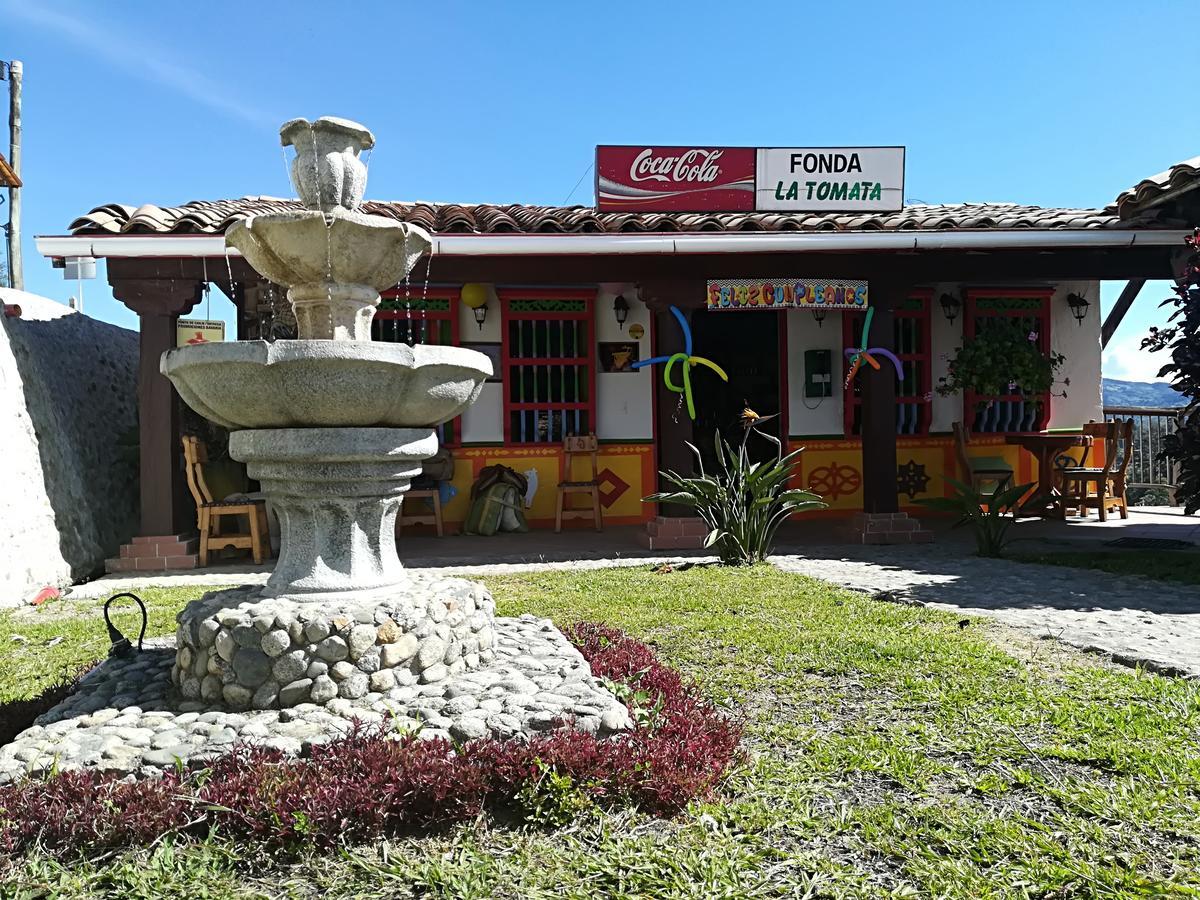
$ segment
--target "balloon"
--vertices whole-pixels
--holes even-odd
[[[469,283],[464,285],[461,290],[460,299],[468,308],[475,309],[486,305],[489,298],[488,285],[477,283]]]
[[[848,389],[864,361],[879,372],[881,366],[874,357],[881,356],[892,362],[898,379],[903,381],[904,377],[903,366],[900,360],[889,350],[885,348],[873,347],[868,348],[867,343],[874,312],[874,307],[868,307],[864,322],[861,347],[856,348],[850,347],[844,349],[844,354],[849,361],[850,367],[845,380],[844,387]]]
[[[664,383],[668,390],[683,395],[690,419],[695,420],[695,410],[691,386],[690,370],[692,365],[702,365],[711,369],[723,380],[728,382],[728,376],[722,368],[710,360],[692,355],[693,345],[691,332],[687,320],[678,308],[673,305],[669,309],[678,321],[684,338],[685,350],[668,356],[659,356],[632,363],[631,368],[636,369],[653,364],[666,363],[663,373]],[[671,374],[674,367],[677,363],[682,365],[682,384],[677,384],[672,381]]]

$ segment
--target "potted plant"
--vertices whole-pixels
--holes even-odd
[[[947,374],[938,380],[937,392],[946,397],[963,391],[985,396],[1001,396],[1019,393],[1034,397],[1050,392],[1055,380],[1055,374],[1066,359],[1061,353],[1045,353],[1038,346],[1036,332],[1025,333],[1020,327],[989,327],[963,343],[949,362]]]

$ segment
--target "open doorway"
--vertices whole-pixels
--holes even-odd
[[[727,312],[702,310],[694,314],[692,328],[697,354],[711,359],[723,368],[729,377],[728,383],[723,381],[704,367],[692,368],[696,400],[695,438],[708,466],[713,453],[713,435],[717,429],[734,448],[740,443],[744,433],[739,417],[747,405],[761,416],[776,415],[759,429],[783,440],[783,420],[779,341],[779,330],[783,320],[781,314],[771,311],[747,311]],[[747,445],[752,460],[774,459],[777,448],[769,441],[752,436]]]

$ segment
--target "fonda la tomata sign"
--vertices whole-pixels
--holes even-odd
[[[755,211],[876,212],[900,210],[903,206],[905,147],[827,147],[795,148],[636,146],[597,146],[595,167],[597,208],[604,211]]]

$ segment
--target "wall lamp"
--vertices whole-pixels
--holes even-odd
[[[1072,315],[1080,326],[1086,317],[1090,304],[1088,300],[1082,296],[1074,293],[1068,293],[1067,300]]]
[[[939,299],[939,301],[946,319],[952,323],[957,317],[962,306],[962,301],[958,296],[948,293],[943,293]]]
[[[481,331],[486,318],[488,309],[487,305],[489,294],[487,286],[483,284],[471,283],[463,285],[460,295],[461,301],[471,309],[475,320]]]
[[[613,302],[613,308],[617,323],[622,331],[629,314],[630,307],[623,295],[618,295]]]
[[[827,310],[821,307],[812,308],[812,317],[819,327],[823,327],[823,322],[825,319],[827,314]]]

